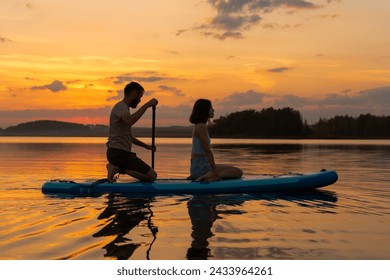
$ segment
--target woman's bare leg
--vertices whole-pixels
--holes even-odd
[[[243,172],[242,169],[239,168],[234,166],[223,164],[216,164],[217,169],[219,176],[223,179],[237,179],[242,177],[243,176]]]
[[[216,164],[217,171],[220,178],[223,179],[237,179],[242,177],[243,175],[243,171],[239,168],[230,165],[222,164]],[[197,179],[196,181],[215,181],[215,179],[212,179],[214,175],[212,171],[209,171],[209,172],[202,176]]]

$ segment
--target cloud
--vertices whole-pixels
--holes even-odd
[[[300,111],[305,118],[312,122],[316,121],[320,118],[329,118],[338,115],[345,115],[356,116],[363,114],[370,113],[376,115],[389,115],[390,99],[390,87],[380,87],[361,91],[354,93],[349,90],[344,91],[340,93],[331,93],[321,97],[315,98],[300,97],[295,95],[287,95],[274,99],[271,105],[277,107],[291,107]]]
[[[369,103],[379,104],[383,105],[388,106],[390,105],[390,87],[380,87],[382,88],[378,88],[366,90],[360,92],[360,95],[363,100],[363,102],[366,101],[371,102]]]
[[[272,68],[267,70],[268,72],[275,73],[279,73],[287,71],[293,69],[289,67],[279,67],[277,68]]]
[[[124,84],[126,84],[133,81],[141,83],[154,83],[162,81],[173,81],[182,80],[181,78],[164,76],[164,74],[152,71],[148,71],[140,73],[131,73],[107,78],[107,80],[112,81],[116,85],[122,85],[123,87],[121,89],[114,91],[109,92],[114,95],[106,99],[108,100],[106,101],[119,100],[123,99],[124,94],[123,90]],[[167,91],[176,95],[177,96],[186,96],[178,89],[173,87],[165,86],[159,86],[159,90]],[[156,91],[145,89],[145,97],[152,94]]]
[[[156,126],[186,126],[190,125],[189,119],[192,109],[193,104],[188,105],[170,106],[161,105],[159,104],[156,111]],[[151,110],[148,110],[146,114],[143,117],[143,123],[138,124],[140,125],[149,126],[151,117]]]
[[[113,96],[107,98],[106,100],[109,101],[118,100],[122,100],[124,97],[124,89],[120,89],[122,90],[115,90],[117,91],[110,90],[109,92],[110,94],[114,94],[115,92],[115,95],[111,95]]]
[[[176,33],[176,36],[179,36],[184,33],[188,31],[188,29],[180,29],[182,30],[178,30]]]
[[[13,41],[12,40],[2,36],[0,36],[0,43],[12,43]]]
[[[164,85],[160,85],[158,88],[159,90],[167,92],[172,94],[178,97],[182,97],[186,96],[183,92],[175,87],[172,87]],[[122,100],[124,96],[124,91],[123,89],[119,89],[121,90],[111,91],[109,92],[113,94],[115,93],[116,94],[112,96],[108,98],[107,97],[107,101],[118,100]],[[146,90],[144,96],[148,96],[153,95],[155,94],[156,90]]]
[[[155,82],[167,79],[166,77],[156,76],[151,76],[145,77],[139,76],[125,75],[123,76],[119,76],[115,77],[114,84],[120,84],[127,83],[132,81],[143,82]]]
[[[325,15],[320,15],[314,16],[314,18],[327,19],[331,18],[329,19],[331,19],[339,17],[339,14],[329,14],[327,15],[323,14]]]
[[[330,93],[326,95],[317,97],[304,97],[292,94],[284,95],[280,95],[257,92],[253,90],[249,90],[245,92],[235,93],[229,95],[222,99],[213,100],[213,104],[216,109],[216,118],[230,113],[249,109],[260,110],[264,108],[273,107],[277,108],[290,107],[300,111],[304,119],[306,119],[311,123],[318,121],[321,118],[329,118],[338,115],[345,115],[356,116],[369,113],[376,115],[389,115],[390,99],[390,87],[385,87],[369,89],[356,92],[349,90],[342,91],[339,93]]]
[[[276,8],[283,7],[298,9],[309,9],[318,8],[319,6],[311,2],[302,0],[233,0],[229,1],[219,0],[208,0],[208,3],[218,10],[218,12],[225,13],[231,13],[240,12],[246,10],[259,11],[257,10],[265,11],[269,12]]]
[[[225,32],[221,33],[209,32],[202,32],[201,34],[205,36],[206,37],[211,37],[217,39],[222,40],[222,41],[229,38],[236,39],[240,39],[244,38],[244,37],[241,32]]]
[[[386,113],[386,109],[390,104],[390,87],[381,87],[361,91],[354,93],[349,90],[346,90],[340,93],[331,93],[319,98],[314,99],[312,98],[306,98],[304,102],[309,105],[317,105],[321,107],[331,106],[334,107],[339,107],[348,106],[349,108],[353,107],[357,109],[359,108],[365,111],[374,110],[378,112]]]
[[[176,96],[181,97],[186,96],[185,94],[181,92],[182,91],[176,88],[177,87],[173,87],[162,85],[160,85],[159,88],[160,89],[164,91],[166,91],[171,93],[175,95]]]
[[[207,4],[211,6],[215,11],[216,15],[204,23],[194,27],[191,30],[200,32],[203,36],[210,37],[221,40],[224,40],[229,38],[238,39],[245,38],[244,33],[263,21],[262,14],[271,13],[278,9],[288,8],[294,10],[309,10],[322,8],[322,6],[316,4],[312,1],[298,0],[223,0],[207,0]],[[281,25],[277,23],[266,23],[261,26],[266,28],[279,29],[291,28],[300,26],[300,24],[293,24],[295,25],[285,24]],[[181,29],[175,34],[178,36],[189,29]],[[330,3],[334,1],[326,1]]]
[[[252,90],[248,90],[247,92],[238,93],[234,93],[222,99],[217,99],[216,102],[221,106],[227,106],[233,104],[238,106],[247,105],[251,105],[261,103],[264,97],[269,95],[266,94],[257,92]]]
[[[306,105],[311,104],[310,99],[303,97],[298,96],[289,94],[291,95],[285,95],[281,97],[277,98],[275,98],[272,105],[279,108],[284,107],[290,107],[295,109],[297,108],[301,108],[301,107]]]
[[[262,25],[263,28],[275,30],[285,29],[296,28],[302,26],[302,24],[293,24],[295,25],[287,24],[283,24],[283,25],[276,23],[267,23]]]
[[[259,108],[263,102],[264,98],[268,97],[269,95],[264,93],[260,93],[253,90],[249,90],[245,92],[239,92],[231,94],[221,99],[217,99],[213,101],[214,106],[216,109],[216,117],[230,113],[247,109],[252,109]]]
[[[34,5],[30,2],[32,1],[28,1],[23,0],[19,1],[14,1],[17,6],[23,7],[29,9],[33,9]]]
[[[357,109],[361,109],[361,113],[369,110],[375,108],[384,113],[388,111],[388,106],[390,106],[390,87],[382,87],[380,88],[376,88],[359,91],[354,93],[350,90],[346,90],[339,93],[331,93],[318,97],[303,97],[292,94],[285,95],[279,96],[281,95],[262,94],[262,96],[267,97],[270,105],[277,107],[291,107],[299,109],[305,106],[309,106],[319,108],[328,108],[333,107],[349,108],[353,107]],[[348,113],[346,109],[346,114]]]
[[[114,84],[119,85],[126,83],[128,83],[134,81],[141,83],[145,82],[149,83],[160,82],[158,81],[169,80],[176,80],[179,78],[173,78],[165,76],[164,73],[161,73],[153,71],[147,71],[143,72],[133,73],[128,73],[121,75],[113,77],[108,78],[108,80],[112,80]],[[175,54],[179,54],[176,51]]]
[[[41,86],[34,86],[30,88],[35,91],[36,90],[45,90],[47,89],[53,92],[57,92],[66,90],[68,88],[60,81],[56,80],[51,83],[52,84],[48,84]]]
[[[208,27],[210,27],[214,29],[226,30],[228,31],[244,29],[256,24],[261,21],[261,17],[258,15],[236,15],[234,16],[230,14],[226,14],[222,13],[213,18],[211,22]]]

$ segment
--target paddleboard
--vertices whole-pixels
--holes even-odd
[[[59,180],[54,180],[46,182],[42,185],[42,192],[45,194],[67,194],[85,196],[94,196],[106,193],[139,194],[187,194],[210,193],[228,194],[233,193],[268,193],[286,191],[297,191],[315,189],[330,185],[337,181],[338,175],[336,171],[331,171],[321,170],[320,172],[301,174],[265,175],[253,176],[248,176],[238,179],[232,179],[213,182],[199,182],[182,179],[158,179],[153,182],[135,182],[127,183],[119,182],[111,183],[106,180],[99,180],[95,182],[79,182]]]

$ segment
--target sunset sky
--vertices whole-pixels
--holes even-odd
[[[217,117],[240,110],[291,107],[301,112],[304,119],[311,123],[322,117],[328,118],[337,115],[369,113],[380,115],[390,115],[390,1],[386,0],[172,0],[110,0],[0,0],[0,127],[4,128],[24,122],[36,120],[59,120],[90,124],[107,124],[111,106],[123,98],[123,87],[130,81],[139,81],[146,90],[143,102],[153,97],[158,98],[157,126],[189,125],[188,118],[194,101],[200,97],[212,100]],[[146,114],[137,126],[150,126],[150,114]]]

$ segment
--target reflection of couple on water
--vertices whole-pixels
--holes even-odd
[[[158,228],[153,222],[153,218],[154,214],[151,205],[155,198],[133,198],[114,195],[109,195],[107,208],[99,215],[98,219],[110,221],[92,236],[95,237],[114,236],[113,240],[102,248],[106,250],[105,257],[110,257],[118,259],[130,259],[136,250],[143,246],[147,246],[146,255],[146,259],[152,259],[151,253],[153,244],[157,238],[158,232]],[[208,197],[194,197],[188,201],[187,205],[192,227],[192,231],[191,236],[193,241],[187,251],[187,259],[206,259],[211,256],[208,246],[208,239],[213,236],[212,229],[213,222],[217,219],[218,214],[216,208],[218,204],[215,200]],[[147,227],[151,234],[142,234],[142,238],[149,241],[140,242],[135,241],[139,236],[132,239],[129,233],[138,227]]]
[[[130,112],[130,108],[135,109],[140,102],[144,93],[144,89],[139,83],[131,82],[125,86],[123,100],[114,105],[110,114],[109,135],[107,145],[107,161],[108,181],[115,181],[116,173],[127,174],[142,181],[152,182],[157,178],[157,174],[153,166],[151,167],[147,164],[134,153],[132,151],[133,144],[155,152],[156,148],[153,144],[151,145],[146,144],[132,135],[131,128],[143,115],[150,106],[154,108],[158,103],[158,99],[152,98],[133,113]],[[194,125],[192,137],[192,146],[190,174],[189,179],[201,181],[213,181],[230,178],[240,178],[243,174],[242,170],[234,166],[223,164],[216,164],[210,146],[210,139],[207,127],[207,122],[214,117],[214,110],[210,101],[205,99],[200,99],[195,102],[189,121]]]
[[[217,249],[214,253],[209,245],[210,240],[215,234],[213,228],[215,222],[219,219],[226,219],[230,215],[240,215],[245,214],[245,211],[228,209],[221,210],[220,206],[223,205],[230,207],[243,207],[244,203],[253,200],[264,200],[268,201],[283,200],[294,202],[300,207],[306,207],[308,200],[311,206],[319,211],[329,212],[334,207],[337,200],[335,193],[327,191],[317,190],[311,192],[299,193],[279,193],[273,196],[272,194],[264,195],[253,195],[249,196],[237,195],[196,195],[191,197],[187,203],[188,214],[191,222],[191,236],[192,240],[181,258],[194,259],[225,258],[224,253]],[[154,197],[142,198],[127,197],[118,195],[109,195],[107,205],[103,212],[99,215],[98,219],[109,222],[92,236],[97,238],[111,236],[114,238],[102,248],[106,250],[105,257],[109,257],[119,259],[130,259],[136,250],[142,247],[146,250],[145,255],[145,259],[153,259],[153,245],[158,239],[159,232],[158,227],[153,220],[154,216],[158,214],[156,210],[153,211],[153,203],[156,201]],[[147,228],[148,233],[143,233],[139,234],[138,227]],[[238,259],[245,258],[238,253],[234,257]],[[173,256],[167,256],[168,260]],[[142,241],[138,240],[142,237]]]

